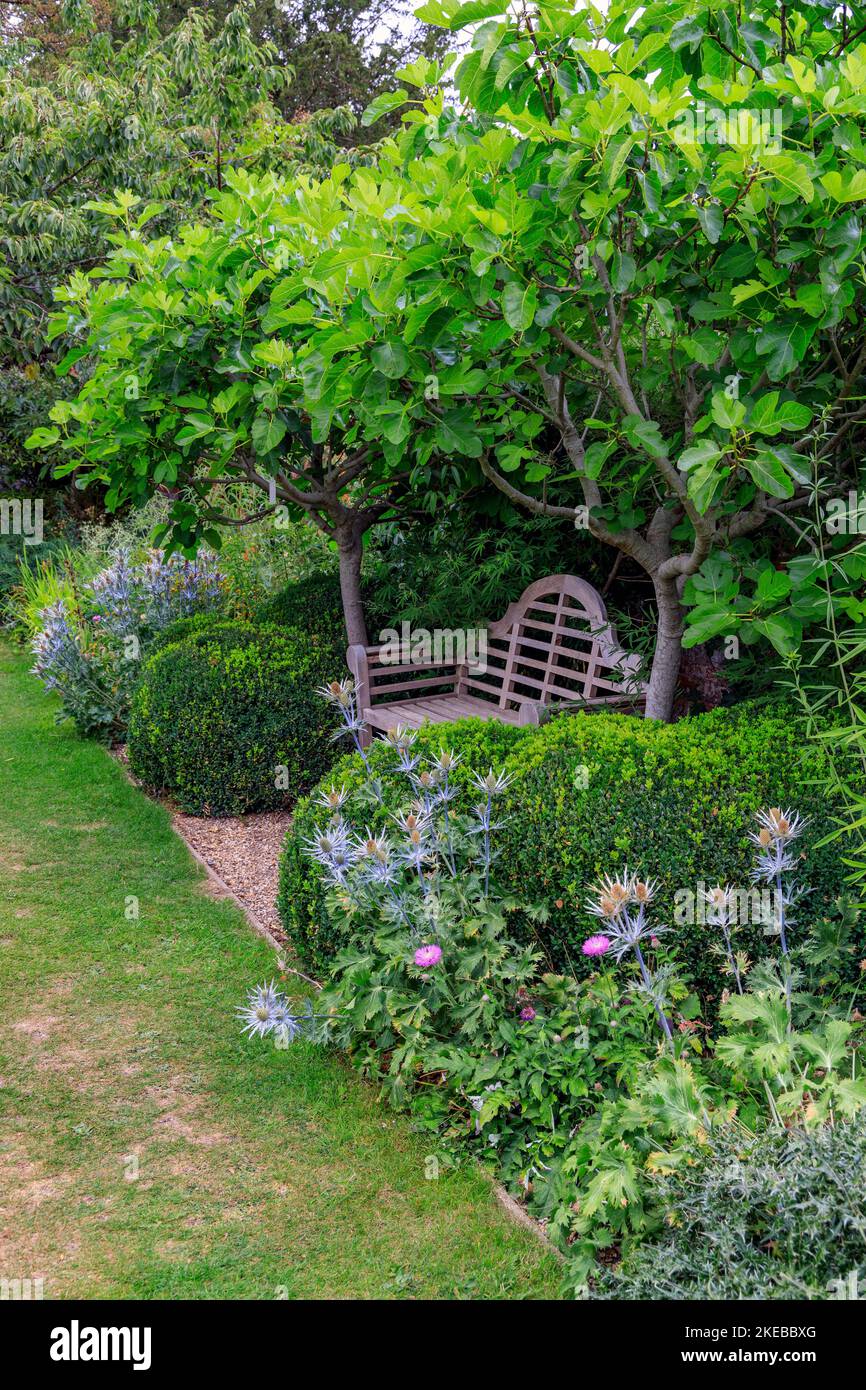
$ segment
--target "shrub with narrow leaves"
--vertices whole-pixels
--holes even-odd
[[[866,1121],[862,1116],[853,1121],[809,1130],[771,1130],[753,1138],[738,1128],[723,1129],[692,1154],[692,1161],[651,1180],[652,1194],[666,1218],[658,1237],[633,1248],[616,1271],[597,1270],[593,1296],[612,1300],[795,1300],[863,1297],[866,1280]]]

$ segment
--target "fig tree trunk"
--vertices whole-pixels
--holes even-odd
[[[677,579],[662,579],[653,575],[654,587],[658,610],[657,638],[648,685],[645,716],[667,722],[672,720],[675,694],[682,656],[682,639],[684,628],[685,614],[680,600]]]
[[[339,572],[343,610],[347,633],[348,645],[369,645],[361,591],[361,568],[363,553],[362,535],[357,526],[348,523],[338,528],[336,536],[339,558]]]

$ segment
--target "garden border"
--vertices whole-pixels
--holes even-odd
[[[242,913],[256,934],[269,943],[274,950],[281,971],[295,975],[317,988],[322,988],[321,982],[288,965],[283,956],[284,944],[264,925],[194,845],[183,831],[170,807],[165,807],[170,817],[173,831],[182,841],[193,858],[204,870],[207,878],[219,891],[220,897],[231,900]],[[496,1201],[513,1223],[531,1231],[538,1240],[562,1262],[565,1256],[551,1240],[544,1229],[478,1161],[476,1168],[490,1184]],[[153,800],[140,781],[134,775],[122,755],[115,749],[111,749],[109,754],[120,768],[128,781],[146,796]]]
[[[196,862],[202,866],[208,878],[220,891],[220,895],[233,901],[249,922],[255,932],[272,945],[282,971],[294,974],[318,988],[322,987],[320,983],[287,964],[282,957],[283,945],[263,923],[259,922],[255,915],[198,850],[193,846],[172,815],[172,828],[183,842]],[[533,1219],[480,1162],[476,1167],[490,1184],[497,1202],[512,1222],[532,1232],[539,1241],[561,1261],[565,1258],[562,1253],[553,1243],[542,1226]],[[124,768],[126,775],[139,789],[143,790],[128,768]]]

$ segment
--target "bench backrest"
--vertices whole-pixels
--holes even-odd
[[[601,701],[625,694],[638,697],[646,690],[637,677],[641,658],[621,650],[600,594],[588,582],[572,575],[554,575],[535,581],[488,631],[486,673],[461,670],[458,692],[491,700],[502,708],[517,708],[527,701],[547,704],[562,701]]]

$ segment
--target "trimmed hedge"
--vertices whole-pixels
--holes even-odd
[[[579,948],[598,923],[585,909],[586,888],[601,874],[629,866],[661,882],[653,919],[672,928],[667,940],[676,944],[693,979],[708,998],[718,991],[718,961],[710,952],[712,930],[702,925],[674,926],[675,891],[721,881],[749,888],[753,848],[748,838],[757,809],[770,805],[793,805],[812,818],[803,842],[805,880],[813,890],[801,909],[802,918],[825,911],[843,890],[843,869],[833,845],[816,851],[814,844],[830,826],[831,810],[822,791],[809,783],[820,778],[823,754],[812,745],[805,746],[795,712],[783,706],[740,705],[666,725],[614,713],[559,715],[540,728],[515,729],[483,720],[424,728],[421,739],[427,748],[454,747],[465,758],[461,770],[503,766],[515,779],[500,805],[498,878],[505,890],[548,909],[542,929],[523,924],[526,940],[542,938],[557,968],[590,969]],[[298,846],[323,814],[308,800],[300,801],[282,856],[279,907],[284,927],[299,951],[321,971],[342,941],[338,926],[329,919],[319,871]],[[354,787],[364,780],[359,758],[355,755],[340,763],[326,781]],[[736,942],[752,954],[768,952],[760,926],[741,928]],[[406,781],[390,772],[384,779],[390,810],[408,801]],[[373,746],[372,761],[378,773],[393,760],[386,746]],[[364,820],[383,821],[384,812],[364,809]]]
[[[173,645],[192,634],[217,624],[223,624],[232,620],[223,613],[215,612],[205,612],[178,619],[156,636],[148,647],[147,656],[151,657],[168,645]]]
[[[335,573],[317,572],[304,579],[291,583],[275,594],[262,608],[257,620],[306,631],[317,645],[330,647],[340,665],[331,673],[336,677],[345,673],[345,655],[347,642],[339,578]],[[362,593],[370,641],[374,641],[377,633],[389,620],[387,614],[383,614],[375,592],[366,584]]]
[[[322,641],[331,643],[345,653],[346,643],[339,579],[336,575],[318,571],[304,579],[290,583],[273,595],[263,606],[257,616],[257,621],[305,631]]]
[[[333,653],[317,648],[305,634],[237,621],[223,621],[196,628],[177,641],[165,645],[146,662],[132,704],[129,732],[130,767],[148,786],[172,793],[184,811],[192,814],[231,815],[289,804],[327,770],[335,755],[330,712],[314,688],[333,676]],[[278,767],[286,767],[288,787],[276,787]]]

